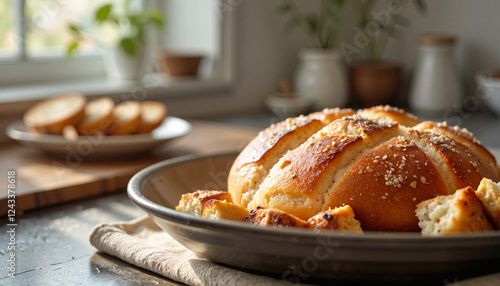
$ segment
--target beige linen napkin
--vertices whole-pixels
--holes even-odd
[[[177,281],[190,285],[237,285],[241,286],[250,285],[291,285],[283,281],[269,277],[252,274],[219,265],[197,255],[180,244],[157,226],[147,215],[128,222],[106,223],[98,225],[93,229],[90,235],[90,243],[99,250],[119,258],[129,263]],[[456,286],[487,286],[500,285],[500,273],[461,281],[443,281],[444,284]]]
[[[93,229],[90,235],[90,243],[99,250],[119,258],[129,263],[177,281],[190,285],[252,285],[291,285],[283,281],[269,277],[252,274],[219,265],[197,255],[180,244],[157,226],[150,217],[146,216],[128,222],[106,223],[98,225]]]

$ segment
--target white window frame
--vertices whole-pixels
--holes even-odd
[[[104,70],[102,62],[102,56],[81,56],[68,63],[65,59],[42,59],[32,60],[22,56],[15,61],[4,61],[0,63],[0,117],[10,114],[17,114],[25,111],[27,107],[39,100],[55,94],[74,91],[83,93],[89,96],[121,96],[139,89],[147,90],[149,98],[189,97],[190,95],[211,94],[231,90],[234,81],[235,51],[234,43],[235,35],[235,10],[238,3],[233,0],[220,0],[218,9],[220,14],[220,48],[218,57],[221,62],[218,66],[217,77],[207,80],[195,80],[173,82],[166,84],[158,83],[152,85],[135,82],[111,82],[104,77]],[[25,0],[20,0],[18,8],[17,16],[23,14]],[[95,78],[101,71],[103,75],[102,78]],[[21,55],[26,54],[22,50]]]

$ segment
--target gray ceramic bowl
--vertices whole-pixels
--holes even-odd
[[[471,276],[498,271],[500,263],[500,231],[443,237],[423,237],[415,233],[391,233],[369,232],[362,235],[326,231],[320,232],[304,229],[253,226],[241,222],[225,221],[214,221],[178,212],[174,210],[182,194],[200,189],[218,189],[225,190],[228,172],[237,153],[204,156],[191,156],[176,158],[155,164],[137,173],[129,182],[128,193],[133,202],[148,213],[159,226],[187,248],[218,263],[255,272],[268,274],[291,282],[303,282],[332,280],[367,281],[433,281],[441,284]]]

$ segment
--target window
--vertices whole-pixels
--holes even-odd
[[[102,77],[103,73],[102,61],[94,43],[85,43],[82,47],[82,55],[73,61],[66,61],[65,56],[66,46],[70,36],[66,27],[69,22],[73,21],[81,23],[90,23],[89,12],[103,0],[94,1],[42,0],[8,0],[1,2],[0,7],[2,14],[8,16],[0,18],[0,41],[1,45],[0,60],[0,85],[14,85],[61,80],[69,80],[83,78]]]
[[[97,43],[86,40],[80,49],[81,53],[69,62],[65,56],[70,34],[66,26],[70,22],[76,22],[82,25],[90,25],[95,8],[106,2],[121,2],[126,0],[3,0],[0,3],[0,71],[0,85],[4,88],[16,88],[21,85],[60,82],[69,82],[86,80],[105,79],[105,71],[102,56],[104,52]],[[152,37],[155,50],[170,49],[201,52],[206,56],[202,68],[204,74],[211,74],[218,78],[229,78],[231,73],[232,52],[231,41],[232,7],[220,0],[171,0],[167,1],[151,0],[130,0],[138,3],[139,7],[154,6],[162,9],[167,19],[165,29]],[[0,92],[0,102],[5,93]],[[151,64],[155,57],[151,53]]]

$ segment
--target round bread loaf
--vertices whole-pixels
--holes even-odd
[[[499,182],[500,172],[494,157],[466,130],[448,126],[444,123],[424,122],[420,123],[417,118],[398,109],[390,107],[376,107],[355,112],[349,109],[330,109],[291,119],[271,126],[260,133],[240,154],[233,164],[228,178],[228,190],[232,195],[234,202],[250,209],[261,207],[279,209],[306,220],[320,212],[350,204],[363,230],[382,231],[420,231],[415,211],[417,203],[437,196],[453,194],[455,190],[469,186],[477,188],[483,176]]]

